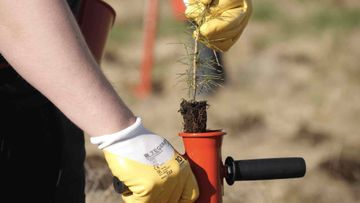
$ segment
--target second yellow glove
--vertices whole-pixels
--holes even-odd
[[[229,50],[232,45],[236,42],[242,33],[248,22],[252,11],[252,5],[251,0],[189,0],[185,13],[186,17],[195,22],[200,27],[194,31],[194,37],[198,38],[202,42],[209,47],[215,50],[223,52]]]

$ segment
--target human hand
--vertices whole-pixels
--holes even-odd
[[[135,123],[122,131],[109,135],[100,136],[91,138],[91,143],[99,145],[99,148],[103,150],[107,163],[113,174],[127,186],[129,190],[122,194],[123,200],[128,203],[190,203],[195,201],[199,194],[197,183],[187,160],[182,157],[171,145],[166,139],[151,132],[144,128],[139,117]]]
[[[187,6],[185,13],[186,17],[196,23],[198,27],[193,33],[193,37],[197,39],[207,46],[217,51],[221,51],[223,52],[229,50],[232,45],[237,41],[246,26],[252,11],[252,5],[251,0],[189,0],[188,3],[184,2]]]

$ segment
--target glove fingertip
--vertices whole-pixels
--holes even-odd
[[[199,195],[199,188],[195,177],[193,173],[191,172],[188,177],[188,179],[186,183],[185,187],[180,200],[179,202],[182,203],[190,203],[194,202],[198,199]]]
[[[205,8],[204,4],[203,4],[200,2],[189,2],[189,4],[186,8],[185,12],[185,16],[190,19],[195,20],[195,21],[200,20],[200,16],[203,12]]]
[[[208,38],[210,34],[214,32],[214,28],[213,30],[214,27],[209,26],[209,23],[207,22],[203,24],[202,24],[199,29],[200,34],[204,37]]]
[[[195,16],[192,8],[188,7],[187,7],[185,11],[185,16],[189,19],[193,19]]]

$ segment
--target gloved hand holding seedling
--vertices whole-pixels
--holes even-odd
[[[187,18],[195,22],[196,28],[193,34],[195,38],[214,50],[223,52],[229,50],[232,45],[237,41],[248,22],[252,11],[252,5],[251,0],[189,0],[185,14]]]
[[[200,69],[212,67],[214,63],[219,64],[215,51],[219,51],[223,52],[228,51],[233,44],[238,40],[243,31],[246,26],[251,14],[252,8],[251,0],[190,0],[188,1],[184,0],[186,7],[185,15],[190,20],[193,31],[192,35],[194,39],[194,46],[192,51],[185,47],[188,58],[186,63],[188,67],[185,73],[179,75],[184,76],[188,87],[190,101],[183,100],[181,103],[180,113],[182,114],[184,121],[184,132],[206,132],[207,112],[206,114],[207,105],[206,101],[197,101],[197,96],[202,92],[211,91],[211,88],[218,85],[217,81],[222,76],[214,74],[210,75]],[[197,47],[199,42],[214,50],[214,53],[216,61],[211,61],[210,59],[200,60],[199,56],[202,50]]]

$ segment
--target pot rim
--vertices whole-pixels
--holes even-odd
[[[217,129],[219,130],[207,130],[207,132],[193,133],[180,132],[179,135],[181,137],[186,137],[184,138],[189,137],[193,138],[196,137],[218,137],[222,136],[226,134],[226,132],[221,129]]]

